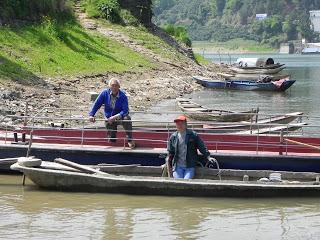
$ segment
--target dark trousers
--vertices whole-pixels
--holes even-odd
[[[131,118],[128,114],[127,116],[125,116],[123,120],[118,120],[110,124],[106,121],[105,123],[107,130],[107,135],[111,142],[116,142],[117,126],[121,124],[123,127],[126,133],[128,141],[131,142],[132,140],[132,125]]]

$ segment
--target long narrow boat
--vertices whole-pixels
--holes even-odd
[[[80,172],[76,169],[64,170],[51,169],[45,166],[47,162],[42,162],[39,167],[27,167],[18,162],[11,166],[12,169],[21,172],[41,188],[63,191],[71,191],[117,193],[147,195],[187,196],[200,197],[293,197],[320,196],[319,173],[308,172],[306,173],[259,171],[237,170],[221,170],[201,168],[196,170],[197,174],[196,179],[191,180],[177,179],[162,177],[162,171],[161,167],[142,167],[134,166],[129,168],[113,166],[115,167],[110,166],[106,169],[107,173],[97,170],[93,170],[88,173]],[[86,172],[92,168],[85,167]]]
[[[291,112],[293,113],[289,113],[279,116],[270,116],[270,117],[257,120],[256,119],[252,119],[252,121],[242,121],[237,123],[221,124],[205,124],[202,126],[204,131],[212,133],[232,133],[246,130],[250,129],[251,130],[274,127],[276,124],[283,125],[283,127],[286,127],[285,124],[288,124],[295,120],[303,115],[303,113],[301,112]],[[197,131],[201,131],[201,129],[197,129]],[[305,125],[307,124],[302,124]]]
[[[281,134],[281,132],[291,132],[296,131],[307,125],[306,123],[294,123],[287,126],[286,125],[274,126],[269,126],[257,128],[253,130],[248,130],[235,132],[234,134],[244,135],[247,134]]]
[[[284,64],[278,64],[280,63],[274,64],[265,65],[257,66],[243,66],[243,63],[241,66],[239,63],[234,66],[237,68],[247,70],[265,69],[274,69],[278,68],[283,67],[286,65]]]
[[[230,70],[236,73],[247,74],[274,74],[278,73],[284,69],[286,68],[283,66],[279,67],[273,68],[246,68],[234,67],[230,67]]]
[[[206,121],[230,122],[237,122],[242,121],[249,120],[255,116],[258,112],[258,110],[256,109],[250,111],[242,112],[235,112],[223,110],[210,109],[193,102],[188,99],[181,98],[177,98],[176,100],[179,107],[186,115],[195,120]]]
[[[267,75],[261,74],[243,74],[237,73],[233,74],[227,73],[217,73],[217,75],[227,80],[252,80],[257,81],[266,77],[267,77],[272,81],[276,81],[281,79],[290,78],[290,75],[286,74]]]
[[[198,83],[205,87],[209,88],[220,89],[240,90],[255,91],[268,91],[281,92],[285,91],[292,86],[295,82],[295,80],[291,80],[283,79],[277,81],[273,81],[266,83],[260,83],[255,81],[245,80],[209,80],[209,79],[197,76],[194,76],[193,79]]]

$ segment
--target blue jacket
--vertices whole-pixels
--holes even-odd
[[[88,116],[95,116],[96,113],[103,104],[104,106],[104,113],[105,117],[109,118],[117,114],[120,114],[121,118],[122,119],[129,114],[128,99],[124,92],[120,90],[119,91],[119,97],[116,101],[114,110],[112,109],[110,105],[111,103],[111,99],[110,95],[111,91],[110,89],[105,89],[105,90],[101,92],[95,101],[91,111]]]
[[[187,145],[187,153],[186,158],[187,168],[190,168],[195,167],[199,159],[198,158],[198,154],[197,150],[199,149],[200,152],[206,157],[210,156],[210,152],[209,152],[201,138],[199,137],[197,133],[190,129],[186,129],[186,137],[185,141]],[[174,132],[171,136],[168,142],[167,150],[169,156],[172,160],[172,165],[173,169],[175,169],[178,156],[178,132]]]

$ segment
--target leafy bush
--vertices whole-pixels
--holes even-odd
[[[111,22],[119,22],[120,20],[120,16],[119,14],[120,10],[120,6],[117,0],[100,0],[99,4],[98,5],[98,9],[100,10],[102,17],[103,17]]]
[[[163,28],[165,31],[165,32],[174,37],[179,41],[180,41],[187,45],[185,46],[191,47],[192,45],[192,43],[188,35],[188,33],[185,27],[181,26],[179,26],[175,27],[174,25],[170,24],[168,25],[167,25]]]
[[[120,12],[120,17],[122,22],[126,25],[134,26],[138,26],[140,25],[140,21],[127,10],[123,9],[121,9]]]

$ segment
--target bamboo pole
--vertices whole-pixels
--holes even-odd
[[[102,174],[107,176],[111,176],[111,175],[105,172],[103,172],[99,170],[92,168],[89,166],[81,165],[61,158],[57,158],[53,161],[55,162],[72,168],[82,171],[82,172],[86,173],[95,174],[93,173]]]

